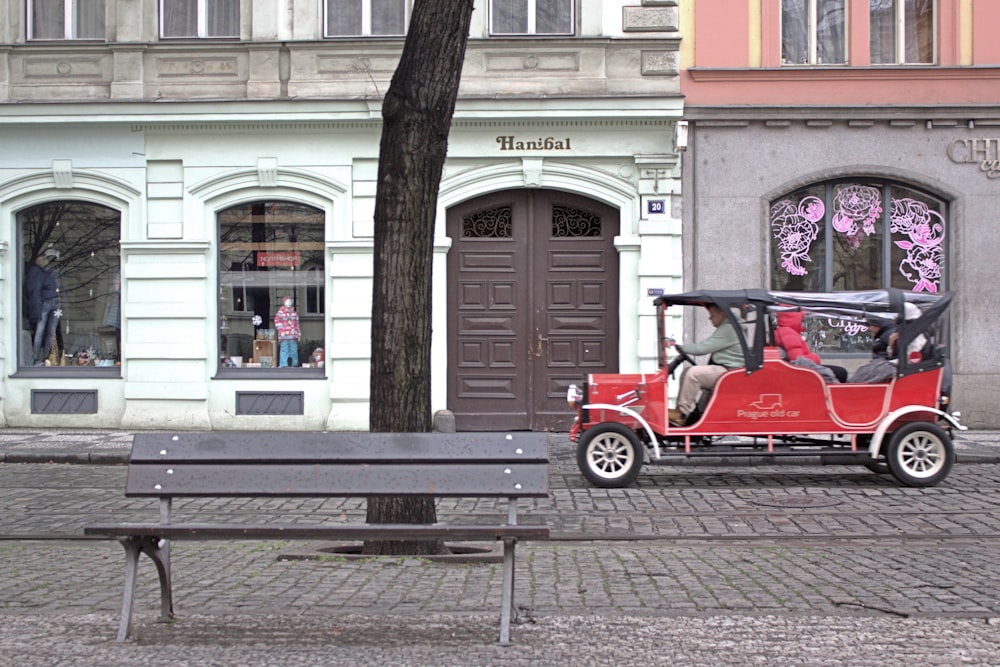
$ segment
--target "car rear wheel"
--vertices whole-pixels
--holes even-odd
[[[947,476],[954,462],[954,451],[949,434],[937,425],[925,422],[913,422],[903,426],[893,433],[888,446],[887,461],[890,470],[894,477],[905,485],[915,487],[927,487],[936,485]]]
[[[631,484],[636,478],[642,466],[644,452],[642,444],[635,432],[620,424],[610,423],[596,426],[589,429],[581,436],[577,449],[577,463],[583,475],[594,485],[603,488],[619,488]]]

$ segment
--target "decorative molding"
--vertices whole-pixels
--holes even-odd
[[[644,76],[672,76],[679,74],[679,53],[676,51],[669,51],[661,50],[651,51],[643,50],[641,53],[641,74]]]
[[[526,157],[522,159],[522,169],[524,177],[524,184],[528,187],[537,187],[541,184],[544,162],[544,158],[532,158]]]
[[[73,188],[73,180],[72,161],[68,159],[54,159],[52,163],[53,178],[56,188],[61,189]]]
[[[156,72],[158,76],[166,79],[182,77],[196,77],[237,78],[240,73],[240,62],[236,56],[220,56],[216,57],[160,57],[156,59]]]
[[[381,129],[381,122],[366,120],[350,121],[284,122],[280,121],[216,123],[170,124],[138,124],[130,126],[133,132],[142,132],[148,134],[174,134],[179,132],[187,134],[238,134],[279,130],[286,132],[296,131],[311,132],[318,130],[336,130],[355,131],[363,129]]]
[[[624,32],[679,32],[679,12],[676,6],[650,6],[623,6],[623,13],[622,24]]]
[[[877,67],[817,66],[788,66],[784,67],[749,68],[690,68],[686,71],[693,81],[700,82],[750,83],[759,82],[830,82],[853,81],[869,82],[876,81],[914,81],[926,85],[933,81],[946,80],[969,81],[1000,81],[1000,69],[993,67],[970,67],[910,66]]]
[[[515,52],[493,52],[484,54],[484,72],[522,72],[526,71],[549,72],[579,72],[581,68],[581,60],[579,51],[566,52],[544,51],[536,49],[527,54],[523,51]]]
[[[87,56],[67,54],[63,56],[25,56],[21,62],[22,79],[26,81],[43,79],[56,80],[70,80],[76,82],[82,81],[91,82],[95,79],[104,80],[106,73],[105,63],[110,57],[110,52],[101,56]]]
[[[263,158],[258,158],[257,165],[258,176],[261,187],[276,187],[278,178],[278,162],[277,158]]]

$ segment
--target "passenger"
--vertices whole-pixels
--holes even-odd
[[[824,367],[833,373],[834,379],[838,382],[846,382],[849,373],[845,367],[823,364],[819,355],[811,351],[806,341],[802,336],[805,313],[800,311],[782,311],[777,314],[777,326],[774,333],[775,343],[785,351],[788,361],[793,363],[802,358],[812,362],[816,365]],[[800,362],[796,365],[809,367],[807,363]],[[827,375],[818,369],[813,369],[819,371],[823,376]]]
[[[927,339],[923,334],[919,334],[907,345],[907,360],[921,360],[923,356],[924,347],[927,346]],[[888,339],[889,360],[898,358],[898,351],[896,345],[900,334],[894,328]],[[918,319],[922,313],[916,305],[907,301],[905,304],[905,320],[908,322]]]
[[[683,346],[676,346],[678,350],[692,356],[711,354],[708,365],[690,366],[682,373],[676,408],[669,410],[669,417],[672,422],[681,424],[686,423],[689,416],[694,409],[702,390],[711,390],[721,375],[730,369],[743,368],[745,363],[738,335],[723,309],[714,304],[708,304],[707,308],[710,320],[715,330],[709,337],[697,343]]]
[[[872,359],[856,369],[850,377],[848,382],[872,384],[888,382],[896,375],[897,356],[895,343],[898,338],[895,322],[885,321],[870,317],[867,322],[873,337],[872,350]]]
[[[868,320],[868,325],[873,337],[871,353],[873,359],[885,359],[887,360],[896,358],[892,343],[896,332],[896,327],[894,323],[880,320],[872,318]]]

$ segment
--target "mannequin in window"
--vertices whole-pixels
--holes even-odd
[[[60,254],[57,249],[50,247],[31,264],[26,273],[26,296],[25,301],[26,313],[33,335],[33,362],[35,366],[43,366],[50,353],[50,349],[62,315],[57,272],[52,263],[59,260]]]
[[[292,296],[285,296],[282,300],[282,305],[273,317],[279,343],[279,367],[299,366],[298,352],[298,341],[301,335],[298,316],[293,306]]]

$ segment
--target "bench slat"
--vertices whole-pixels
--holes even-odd
[[[386,461],[447,462],[464,459],[491,459],[500,462],[540,462],[548,460],[549,438],[547,433],[520,432],[454,433],[284,432],[243,432],[222,431],[206,433],[185,432],[171,433],[139,433],[134,436],[131,462],[179,461],[220,462],[314,462],[334,458],[340,461],[361,463]]]
[[[442,496],[541,497],[548,495],[548,464],[453,464],[449,465],[419,464],[287,464],[273,465],[251,464],[133,464],[129,468],[125,496],[136,497],[190,496],[234,496],[327,497],[419,495]]]
[[[148,524],[99,524],[85,527],[85,534],[117,537],[132,536],[155,537],[174,540],[255,539],[365,539],[398,540],[435,538],[478,541],[506,538],[549,539],[549,527],[541,525],[496,525],[492,526],[437,524],[363,524],[306,525],[298,524],[172,524],[168,525]]]

